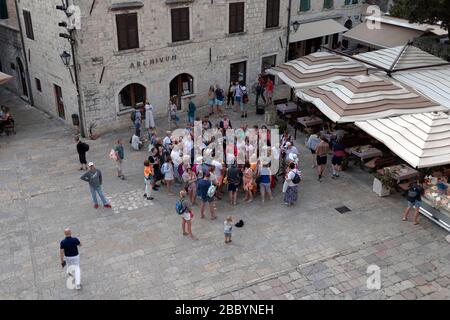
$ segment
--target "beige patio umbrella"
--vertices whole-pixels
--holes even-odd
[[[389,78],[382,76],[371,75],[369,76],[358,76],[346,79],[343,79],[315,87],[296,90],[297,96],[303,100],[312,103],[333,122],[352,122],[391,117],[406,114],[440,111],[446,111],[446,108],[431,100],[424,97],[409,87]]]
[[[387,147],[412,166],[418,168],[431,167],[450,163],[450,120],[448,114],[441,112],[434,112],[430,113],[426,113],[406,115],[384,119],[371,120],[360,122],[356,122],[356,125],[376,139],[384,143]]]
[[[0,72],[0,85],[3,85],[4,84],[13,78],[13,77],[4,73]]]
[[[278,76],[284,82],[292,88],[302,88],[310,86],[318,85],[333,81],[358,75],[367,74],[368,68],[362,64],[355,61],[350,58],[327,52],[316,52],[298,59],[292,60],[281,65],[266,70],[267,73]]]

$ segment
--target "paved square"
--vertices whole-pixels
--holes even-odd
[[[223,200],[217,204],[219,220],[199,219],[199,207],[194,207],[193,231],[200,240],[195,241],[182,237],[180,217],[174,211],[176,197],[168,196],[164,188],[154,194],[155,201],[148,201],[143,198],[142,163],[146,156],[145,151],[132,152],[126,144],[125,182],[116,178],[114,167],[107,155],[118,135],[128,142],[129,132],[117,132],[89,142],[88,161],[94,161],[103,172],[105,193],[112,199],[113,210],[92,208],[87,185],[81,180],[72,132],[57,120],[47,117],[0,88],[0,103],[11,106],[17,121],[17,136],[0,136],[0,299],[312,299],[450,299],[450,244],[445,240],[446,232],[423,217],[419,226],[400,221],[405,200],[398,195],[380,199],[371,190],[372,176],[356,167],[351,167],[337,180],[332,180],[328,171],[322,183],[317,182],[311,166],[311,157],[304,147],[304,136],[299,135],[295,144],[300,148],[304,179],[301,183],[298,204],[293,208],[286,208],[282,203],[281,186],[277,187],[275,199],[263,205],[258,197],[250,204],[242,202],[232,208]],[[84,244],[81,250],[81,263],[83,290],[74,292],[65,287],[66,276],[59,263],[59,244],[66,226],[71,226],[74,233]],[[223,220],[227,214],[246,221],[243,229],[235,228],[232,245],[223,245]],[[381,267],[381,290],[368,290],[366,269],[371,263]],[[262,122],[263,118],[252,113],[247,121],[251,125]],[[334,208],[349,207],[351,212],[340,214]],[[234,113],[232,121],[240,121]]]

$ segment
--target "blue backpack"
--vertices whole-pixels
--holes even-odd
[[[184,213],[186,209],[183,205],[182,201],[180,200],[179,199],[176,203],[175,208],[176,206],[176,212],[180,215]]]

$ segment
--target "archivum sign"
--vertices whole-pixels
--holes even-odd
[[[147,67],[153,65],[165,63],[171,61],[175,61],[177,58],[176,54],[171,56],[160,57],[148,59],[142,61],[132,62],[130,66],[130,69],[138,68],[143,67]]]

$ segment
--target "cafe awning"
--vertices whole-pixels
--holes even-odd
[[[412,87],[427,97],[450,109],[450,67],[443,67],[439,68],[435,68],[419,70],[404,71],[393,74],[393,78]]]
[[[312,39],[325,36],[343,32],[349,30],[336,21],[332,19],[326,19],[318,21],[300,24],[297,31],[291,30],[289,41],[291,43]]]
[[[359,76],[343,79],[318,86],[302,89],[297,89],[296,93],[298,97],[305,101],[313,103],[316,107],[330,119],[335,122],[351,122],[375,119],[407,114],[437,111],[445,111],[446,108],[431,100],[424,97],[412,89],[388,78],[374,75],[368,76]]]
[[[4,73],[0,72],[0,85],[3,85],[4,84],[13,78],[13,77]]]
[[[327,52],[316,52],[298,59],[292,60],[281,65],[266,70],[267,73],[278,76],[284,82],[293,88],[300,88],[323,84],[332,81],[350,77],[367,73],[367,68],[361,64],[347,57],[342,56]]]
[[[412,166],[418,168],[431,167],[450,163],[450,120],[448,115],[442,112],[413,114],[384,119],[371,120],[360,122],[356,122],[356,125],[376,139],[384,143],[387,147]]]
[[[343,35],[345,39],[357,41],[358,43],[377,49],[390,48],[404,45],[412,39],[422,36],[425,32],[420,30],[406,28],[400,26],[383,23],[380,24],[381,28],[377,28],[369,29],[368,25],[372,22],[367,22],[367,21],[358,25]]]
[[[431,54],[411,45],[406,46],[402,45],[396,47],[368,52],[356,55],[354,57],[377,65],[388,70],[392,68],[393,71],[401,69],[422,67],[448,63],[448,62]]]

